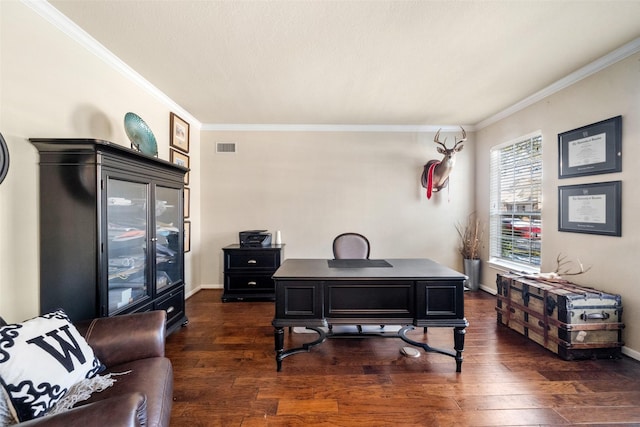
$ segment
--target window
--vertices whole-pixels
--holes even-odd
[[[542,224],[541,219],[542,197],[542,134],[538,132],[491,149],[490,182],[490,251],[491,261],[512,268],[539,271],[541,259]]]

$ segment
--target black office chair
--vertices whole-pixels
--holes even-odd
[[[370,243],[366,237],[358,233],[349,232],[338,235],[333,242],[333,253],[335,259],[369,259],[370,251]],[[359,333],[362,333],[362,325],[356,325]],[[329,330],[332,330],[332,325],[329,325]],[[384,328],[384,325],[379,325],[383,328]]]

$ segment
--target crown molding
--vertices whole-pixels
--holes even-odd
[[[162,92],[96,40],[83,30],[76,24],[45,0],[21,0],[21,2],[33,10],[58,29],[120,73],[163,103],[172,111],[179,115],[196,128],[200,128],[202,124],[188,112]]]
[[[203,124],[201,130],[204,131],[229,131],[252,132],[352,132],[402,133],[404,132],[411,133],[434,132],[440,130],[447,132],[452,132],[459,131],[460,126],[414,125],[366,125],[346,124],[342,125],[334,124],[321,125],[315,124],[299,124],[295,125],[289,124]],[[464,125],[465,130],[470,131],[474,131],[476,127],[469,125]]]
[[[500,112],[480,122],[475,125],[476,130],[482,129],[530,106],[606,68],[640,51],[640,37],[619,48],[574,72],[530,96]]]

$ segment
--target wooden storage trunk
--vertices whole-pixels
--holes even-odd
[[[621,296],[602,292],[570,283],[558,283],[526,278],[519,274],[497,274],[497,318],[498,322],[526,336],[533,341],[556,353],[565,360],[597,358],[619,357],[622,345],[621,334],[623,328]]]

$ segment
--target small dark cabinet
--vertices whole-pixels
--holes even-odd
[[[275,297],[275,287],[272,276],[280,265],[283,258],[284,245],[273,245],[265,247],[249,247],[233,244],[223,248],[224,264],[224,291],[222,297],[222,302],[239,301],[273,301]]]
[[[40,152],[40,311],[45,313],[62,307],[73,321],[153,310],[167,311],[167,334],[187,323],[185,311],[183,203],[184,195],[183,179],[187,169],[110,142],[90,139],[52,139],[32,138],[32,142]]]

